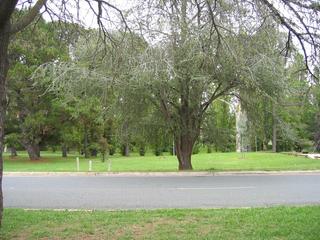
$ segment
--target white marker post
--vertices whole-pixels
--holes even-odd
[[[92,170],[92,160],[89,160],[89,172],[93,171]]]
[[[76,158],[77,171],[79,172],[80,170],[80,166],[79,157]]]
[[[112,162],[111,164],[111,159],[109,159],[108,164],[108,172],[112,171],[111,170],[111,166]]]

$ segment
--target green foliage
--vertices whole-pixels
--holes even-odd
[[[180,139],[190,138],[193,143],[197,142],[208,146],[208,151],[234,151],[236,134],[234,110],[235,100],[233,96],[240,95],[241,103],[248,114],[248,126],[251,145],[257,144],[258,150],[265,149],[272,137],[273,122],[277,122],[278,146],[280,150],[302,150],[314,146],[319,150],[319,131],[317,114],[319,110],[319,92],[315,86],[310,86],[306,73],[300,70],[304,65],[303,57],[298,54],[291,55],[286,65],[279,53],[284,47],[286,39],[271,19],[266,19],[265,23],[256,29],[246,21],[238,25],[221,12],[225,12],[232,16],[240,16],[249,14],[243,6],[238,8],[225,1],[217,2],[217,24],[225,27],[218,36],[201,17],[198,22],[179,11],[175,12],[178,17],[174,19],[165,10],[167,2],[152,7],[163,13],[163,18],[154,26],[160,35],[156,44],[149,44],[152,38],[150,28],[142,36],[133,33],[115,32],[110,34],[111,39],[102,37],[97,30],[86,30],[74,24],[65,24],[63,29],[56,28],[57,23],[46,23],[42,18],[34,28],[17,34],[11,47],[10,96],[8,134],[14,133],[27,141],[42,145],[42,147],[63,145],[86,153],[90,150],[104,152],[100,145],[100,139],[106,139],[110,156],[120,149],[124,153],[123,145],[128,145],[133,149],[137,149],[143,155],[146,149],[152,149],[158,155],[172,147],[174,141],[177,148]],[[166,17],[171,28],[164,35],[161,25]],[[174,3],[181,7],[184,2],[192,10],[190,3],[182,1]],[[203,6],[203,16],[210,17],[205,10],[207,6]],[[272,107],[276,105],[276,117],[272,112]],[[310,95],[303,94],[310,87]],[[286,103],[295,105],[287,108]],[[197,153],[197,145],[192,150]]]
[[[33,72],[41,65],[51,61],[68,60],[67,43],[60,40],[55,27],[55,23],[46,23],[41,17],[37,24],[32,28],[28,28],[24,31],[17,34],[11,43],[9,50],[9,57],[11,66],[8,74],[9,80],[9,103],[7,119],[12,120],[15,124],[13,132],[16,134],[17,141],[25,147],[32,145],[38,146],[40,144],[45,144],[45,141],[51,137],[54,133],[56,123],[55,114],[53,106],[53,96],[50,94],[44,94],[46,90],[45,86],[39,86],[32,77]]]
[[[193,146],[192,154],[197,154],[201,151],[200,150],[201,145],[197,143]]]
[[[105,159],[106,154],[107,156],[108,147],[108,143],[106,138],[102,137],[99,140],[99,150],[102,156],[102,160],[104,163]]]
[[[19,141],[19,135],[16,133],[10,133],[12,134],[7,134],[5,137],[5,143],[8,147],[19,148],[21,145]]]
[[[217,101],[210,107],[206,114],[203,125],[203,130],[202,140],[208,147],[208,152],[212,151],[212,147],[216,151],[227,152],[235,150],[235,113],[231,111],[229,103],[226,101]]]

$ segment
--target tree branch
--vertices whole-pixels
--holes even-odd
[[[36,17],[39,13],[41,8],[46,4],[47,0],[38,0],[35,5],[31,8],[27,14],[23,16],[20,20],[12,25],[10,33],[13,34],[18,32],[22,30],[30,24]]]
[[[271,12],[273,14],[274,18],[279,20],[281,24],[287,28],[289,32],[291,32],[297,39],[298,40],[301,47],[304,55],[305,65],[307,70],[314,78],[318,79],[312,72],[310,68],[308,60],[308,56],[302,33],[299,32],[295,29],[292,26],[280,13],[278,9],[271,3],[267,0],[261,0],[268,8]],[[304,22],[301,22],[302,19],[300,15],[299,15],[298,19],[303,26],[303,27],[309,29],[305,26]],[[308,30],[307,35],[311,38],[313,43],[313,38],[312,34]],[[282,0],[286,5],[287,6],[292,10],[287,2],[287,1]],[[296,14],[295,12],[292,14]]]

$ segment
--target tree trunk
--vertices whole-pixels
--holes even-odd
[[[249,128],[248,126],[249,122],[246,110],[242,107],[241,102],[239,102],[236,111],[236,151],[239,152],[246,152],[251,151],[250,138]]]
[[[89,158],[88,143],[88,133],[87,128],[88,127],[84,126],[84,156],[85,158]]]
[[[18,156],[17,153],[17,151],[15,147],[10,147],[11,157],[14,157]]]
[[[130,147],[128,142],[127,142],[123,144],[122,147],[122,155],[128,157],[130,154]]]
[[[268,149],[268,140],[264,139],[262,143],[264,145],[262,147],[263,151],[267,151]]]
[[[25,147],[28,153],[30,161],[31,160],[39,160],[40,158],[40,149],[38,144],[26,144]]]
[[[315,122],[316,123],[315,126],[314,140],[315,146],[314,144],[315,148],[315,151],[320,152],[320,113],[319,113],[316,115]]]
[[[6,79],[8,71],[9,66],[8,59],[8,54],[7,56],[9,41],[9,33],[10,25],[9,21],[6,23],[1,23],[0,32],[0,227],[2,222],[3,208],[3,197],[2,188],[3,166],[3,158],[4,138],[5,118],[7,102],[6,99]]]
[[[93,157],[97,157],[98,152],[97,149],[93,149],[89,152],[91,152],[91,156]]]
[[[123,151],[123,155],[127,157],[130,155],[130,148],[129,144],[130,140],[128,131],[129,127],[128,121],[126,120],[123,127],[124,135],[124,142]]]
[[[276,115],[276,111],[275,104],[273,104],[272,109],[273,118],[272,133],[272,150],[273,152],[277,152],[277,126]]]
[[[191,161],[193,146],[195,142],[193,137],[189,135],[181,135],[183,136],[178,136],[175,141],[176,150],[176,154],[178,159],[179,165],[179,170],[191,170],[193,169]]]
[[[62,146],[62,157],[65,158],[67,157],[67,147],[64,143]]]

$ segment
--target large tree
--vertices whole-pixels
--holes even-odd
[[[252,25],[239,11],[245,12],[247,9],[244,5],[243,8],[234,7],[230,2],[221,1],[201,3],[184,0],[182,1],[169,1],[155,6],[150,10],[153,15],[147,15],[152,20],[149,25],[143,26],[145,18],[141,20],[142,31],[146,39],[152,38],[155,32],[161,35],[156,38],[157,43],[152,45],[142,54],[138,55],[138,61],[133,62],[132,71],[135,75],[131,78],[132,84],[136,83],[137,88],[141,87],[140,91],[148,95],[149,100],[153,103],[163,115],[174,137],[177,156],[180,170],[192,170],[191,156],[193,147],[199,136],[201,127],[206,111],[215,100],[221,97],[236,93],[234,89],[254,87],[262,89],[264,79],[259,78],[259,70],[269,63],[271,68],[276,66],[277,59],[271,59],[270,50],[277,44],[281,46],[280,42],[274,39],[272,32],[277,25],[272,19],[268,19],[260,26]],[[243,22],[235,22],[236,17],[244,18]],[[152,21],[158,22],[153,26]]]

